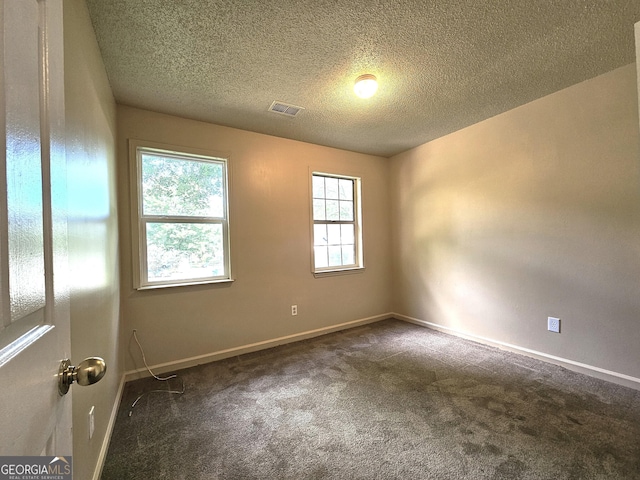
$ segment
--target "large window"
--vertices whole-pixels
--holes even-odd
[[[315,273],[346,271],[363,268],[362,253],[362,231],[360,217],[360,179],[356,177],[341,176],[321,173],[312,173],[313,229],[313,265]]]
[[[138,146],[135,149],[135,167],[136,178],[133,198],[137,198],[137,214],[134,238],[137,267],[136,288],[164,287],[174,285],[205,283],[230,280],[227,168],[227,159]]]

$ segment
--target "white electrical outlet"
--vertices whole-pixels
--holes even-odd
[[[95,418],[94,416],[95,408],[96,407],[92,406],[89,411],[88,417],[89,433],[89,439],[92,439],[94,433],[95,427]]]
[[[291,308],[291,314],[292,316],[296,316],[298,313],[298,309],[297,305],[292,305]]]
[[[560,333],[560,319],[558,318],[552,317],[548,317],[548,331],[556,333]]]

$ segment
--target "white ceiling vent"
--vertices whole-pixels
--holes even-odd
[[[295,117],[300,111],[304,110],[304,107],[297,106],[277,101],[274,101],[271,105],[268,110],[272,112],[284,115],[291,117]]]

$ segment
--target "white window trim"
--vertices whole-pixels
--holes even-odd
[[[216,152],[135,139],[129,139],[130,193],[132,256],[133,288],[137,290],[149,290],[161,288],[196,285],[226,283],[233,282],[231,266],[230,223],[229,218],[230,178],[231,174],[228,153]],[[210,159],[225,164],[225,174],[223,180],[226,195],[224,199],[224,219],[220,222],[223,227],[223,238],[225,254],[225,275],[220,277],[214,277],[166,281],[162,282],[149,282],[147,276],[146,239],[146,231],[145,226],[148,219],[144,219],[142,213],[141,171],[140,150],[168,154],[166,155]],[[187,217],[190,222],[211,223],[204,217]],[[163,219],[168,222],[181,220],[178,215]]]
[[[331,276],[361,273],[365,270],[364,261],[363,231],[362,202],[362,177],[358,175],[341,174],[315,170],[310,169],[309,180],[310,228],[311,264],[311,270],[315,278]],[[354,181],[354,207],[356,251],[355,253],[356,261],[355,266],[335,266],[315,268],[314,227],[315,223],[313,209],[313,175],[329,176],[329,177],[346,179]]]

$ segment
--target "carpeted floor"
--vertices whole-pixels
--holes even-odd
[[[595,379],[556,366],[399,321],[386,321],[180,371],[170,383],[146,379],[127,383],[104,469],[102,480],[209,479],[510,479],[640,479],[640,392]],[[180,388],[180,378],[186,386],[185,394],[145,393],[129,416],[132,403],[141,393],[160,388]]]

